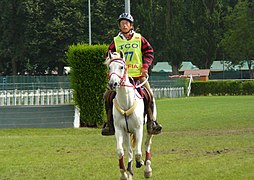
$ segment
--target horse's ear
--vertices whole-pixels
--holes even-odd
[[[122,50],[120,50],[120,56],[123,60],[124,57],[124,54]]]
[[[112,59],[112,55],[111,51],[108,51],[108,55],[109,59]]]
[[[110,60],[111,59],[112,59],[111,51],[108,51],[106,54],[106,60],[104,62],[105,65],[109,65],[108,64]]]
[[[109,55],[109,51],[107,51],[106,54],[106,59]]]

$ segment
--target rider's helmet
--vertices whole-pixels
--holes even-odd
[[[130,14],[126,13],[122,13],[119,17],[118,19],[118,23],[120,23],[120,21],[124,19],[124,20],[128,20],[130,23],[134,23],[134,19],[133,18]]]

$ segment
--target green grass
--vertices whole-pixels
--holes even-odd
[[[163,134],[154,136],[152,147],[152,161],[153,175],[152,180],[176,179],[254,179],[254,96],[215,96],[211,97],[194,97],[174,99],[162,99],[157,101],[158,119],[163,126]],[[0,129],[0,179],[74,179],[99,179],[119,179],[119,175],[118,162],[115,147],[115,136],[107,137],[100,136],[100,129],[96,129],[80,128],[81,129]],[[139,169],[134,168],[134,179],[143,179],[143,168]]]

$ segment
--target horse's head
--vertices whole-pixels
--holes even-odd
[[[115,90],[117,88],[115,87],[120,87],[124,82],[126,78],[126,67],[124,55],[122,51],[118,52],[120,53],[116,52],[112,52],[114,53],[109,52],[105,62],[106,66],[107,64],[108,70],[108,76],[109,82],[108,80],[109,87],[111,90]]]

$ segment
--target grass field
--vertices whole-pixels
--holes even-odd
[[[152,161],[153,175],[152,180],[182,179],[254,179],[254,96],[215,96],[211,97],[194,97],[174,99],[162,99],[157,101],[158,119],[163,126],[163,133],[154,137],[152,147]],[[100,180],[105,179],[109,180],[119,179],[118,161],[116,154],[114,136],[108,137],[101,136],[100,129],[96,129],[80,128],[81,129],[0,129],[0,179],[60,179],[76,179]],[[134,179],[144,179],[143,174],[143,169],[138,169],[134,168]]]

